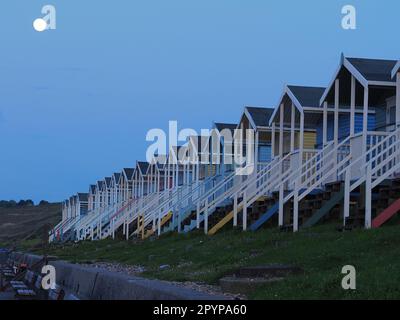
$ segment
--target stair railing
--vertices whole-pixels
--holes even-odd
[[[284,184],[288,186],[287,190],[292,190],[285,196],[283,196],[283,191],[280,187],[280,205],[279,216],[280,226],[283,226],[283,205],[293,198],[293,231],[297,232],[299,227],[298,223],[299,219],[298,218],[299,202],[314,190],[317,188],[321,188],[327,180],[336,181],[339,179],[339,173],[342,168],[348,165],[351,159],[349,155],[349,144],[350,138],[347,138],[336,146],[331,140],[323,149],[316,151],[315,155],[312,157],[296,170],[295,170],[282,181],[281,185]]]
[[[234,208],[238,200],[238,195],[242,193],[251,183],[260,184],[264,181],[269,179],[272,175],[279,171],[278,168],[282,168],[284,163],[288,159],[288,155],[282,159],[276,157],[262,169],[249,176],[244,175],[242,176],[235,173],[225,180],[215,188],[206,193],[201,200],[197,212],[197,227],[199,227],[200,221],[200,216],[201,212],[204,222],[204,230],[207,235],[208,232],[208,219],[209,215],[219,204],[228,199],[234,198]],[[234,225],[237,226],[237,215],[234,215]],[[239,169],[245,171],[247,167]]]
[[[352,161],[351,165],[346,168],[345,172],[345,194],[344,203],[343,224],[346,225],[346,222],[350,215],[350,196],[351,192],[365,182],[365,229],[371,228],[372,212],[372,204],[371,200],[372,196],[372,190],[386,179],[393,178],[400,166],[400,126],[397,129],[389,133],[385,133],[369,132],[366,137],[368,149],[366,153],[361,155]]]
[[[172,193],[168,194],[168,196],[160,199],[156,206],[149,207],[142,211],[143,220],[142,224],[142,228],[146,228],[153,221],[153,230],[158,229],[158,235],[162,234],[161,233],[161,222],[164,217],[170,212],[174,213],[172,217],[174,223],[176,222],[175,219],[178,219],[178,225],[180,222],[180,216],[175,214],[176,210],[190,201],[195,201],[200,194],[204,193],[205,187],[208,182],[214,178],[212,177],[207,178],[207,179],[199,181],[192,181],[190,184],[177,187]],[[139,230],[135,230],[134,234],[138,234]]]

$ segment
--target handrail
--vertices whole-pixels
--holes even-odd
[[[363,154],[353,161],[352,162],[343,172],[350,170],[358,163],[361,161],[366,162],[362,164],[360,168],[360,172],[364,171],[371,162],[376,161],[378,157],[380,157],[382,152],[383,153],[387,151],[382,149],[379,153],[379,148],[383,147],[384,144],[388,142],[391,138],[395,137],[400,134],[400,127],[393,131],[385,138],[380,142],[373,147],[368,150],[365,154]],[[359,179],[350,186],[350,191],[352,191],[353,190],[365,180],[365,176],[361,175]],[[367,161],[365,160],[369,157],[367,156],[371,156],[369,160]],[[375,155],[372,154],[375,152]]]
[[[282,158],[283,159],[276,158],[268,165],[259,172],[257,174],[255,177],[248,179],[242,184],[236,186],[229,190],[229,193],[224,193],[210,202],[208,202],[206,197],[203,197],[206,202],[203,208],[200,208],[200,213],[208,209],[213,207],[222,201],[223,197],[224,198],[230,197],[235,194],[240,194],[246,189],[248,185],[255,182],[256,183],[265,178],[265,175],[273,171],[291,156],[289,154]]]

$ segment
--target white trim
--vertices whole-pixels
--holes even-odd
[[[286,87],[287,93],[292,102],[296,107],[300,113],[303,113],[303,107],[296,97],[295,96],[288,86]]]
[[[396,75],[396,111],[396,124],[398,125],[400,122],[400,70]]]
[[[368,86],[368,82],[356,68],[342,55],[340,63],[332,79],[326,89],[320,100],[320,105],[324,104],[323,103],[333,86],[335,81],[337,78],[342,68],[342,67],[346,67],[347,70],[364,86]]]
[[[316,108],[310,107],[306,107],[305,106],[304,111],[318,113],[323,113],[323,108]],[[339,111],[339,113],[350,113],[351,111],[351,109],[338,109]],[[355,113],[363,113],[363,109],[355,109]],[[327,111],[330,112],[334,112],[335,110],[335,108],[327,108]],[[370,115],[371,114],[375,114],[376,113],[375,110],[369,110]]]
[[[396,85],[396,83],[395,82],[381,81],[368,81],[368,85],[371,86],[382,86],[395,87]]]
[[[257,131],[257,127],[250,113],[247,108],[249,107],[245,107],[244,111],[244,115],[246,115],[247,119],[248,119],[250,124],[253,128],[256,132]]]
[[[334,117],[334,140],[335,146],[339,143],[338,139],[339,135],[339,108],[340,100],[339,102],[340,92],[340,81],[339,79],[335,79],[335,83],[334,102],[335,106]]]
[[[348,58],[344,58],[344,60],[343,64],[348,70],[364,87],[368,86],[368,80],[364,78],[364,77],[347,59]]]
[[[352,74],[351,79],[351,94],[350,113],[350,134],[352,137],[355,133],[355,114],[356,94],[356,80],[354,76]]]
[[[295,107],[293,103],[292,102],[291,109],[291,127],[290,144],[291,142],[290,148],[290,152],[293,152],[295,148],[295,115],[296,117],[295,111]]]
[[[367,143],[368,123],[368,119],[369,99],[369,88],[367,87],[365,88],[364,89],[364,99],[363,104],[364,102],[363,123],[363,153],[364,155],[367,151]]]
[[[327,143],[328,139],[328,130],[327,126],[328,122],[328,113],[327,102],[325,101],[323,105],[324,105],[323,114],[323,145],[324,147]]]
[[[391,74],[392,78],[395,78],[397,73],[398,73],[398,72],[400,68],[400,60],[399,60],[394,67]]]
[[[283,156],[283,152],[284,134],[284,113],[284,107],[285,107],[283,103],[280,106],[280,122],[279,139],[279,154],[281,158]]]
[[[284,88],[283,92],[280,98],[279,102],[272,115],[270,119],[269,124],[271,126],[273,121],[277,114],[278,110],[280,106],[283,102],[285,95],[289,95],[288,96],[293,104],[294,104],[301,114],[302,112],[303,114],[303,107],[296,97],[290,89],[288,85],[285,85]]]

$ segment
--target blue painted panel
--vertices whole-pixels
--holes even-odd
[[[339,115],[339,140],[344,140],[349,136],[350,132],[350,115]],[[333,140],[334,132],[334,116],[329,114],[328,119],[328,141]],[[362,132],[363,128],[363,114],[355,114],[355,133]],[[323,137],[323,121],[317,125],[317,145],[320,146],[322,145]],[[368,130],[373,132],[376,128],[376,118],[374,114],[370,114],[368,118]]]
[[[266,163],[271,161],[271,157],[272,153],[271,150],[271,146],[267,145],[263,145],[259,146],[258,156],[259,160],[257,161]]]

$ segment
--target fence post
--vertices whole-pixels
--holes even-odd
[[[238,205],[238,197],[237,192],[234,197],[234,206],[233,211],[234,209],[234,222],[233,220],[234,227],[237,227],[237,220],[238,208],[237,203]]]
[[[284,186],[282,182],[279,189],[279,227],[282,227],[284,223],[284,206],[283,202],[284,198]]]
[[[200,202],[197,203],[196,214],[196,222],[197,226],[196,226],[198,230],[200,227]]]
[[[158,214],[158,236],[160,236],[161,232],[161,209],[159,209]]]
[[[351,170],[347,169],[345,175],[344,197],[344,204],[343,221],[343,225],[345,228],[347,219],[350,215],[350,171]]]
[[[206,201],[204,216],[204,229],[206,236],[208,233],[208,209],[209,211],[208,204],[208,198]]]
[[[243,223],[243,231],[246,231],[247,229],[247,191],[245,191],[244,194],[243,205],[243,209],[242,211],[243,215],[242,219]]]
[[[296,232],[298,231],[298,217],[299,199],[299,178],[296,178],[295,182],[295,186],[293,204],[293,231]]]
[[[372,212],[371,205],[371,197],[372,191],[371,189],[372,185],[372,181],[371,170],[372,172],[371,162],[370,162],[367,167],[366,179],[365,194],[365,228],[370,230],[371,226],[371,210]]]

